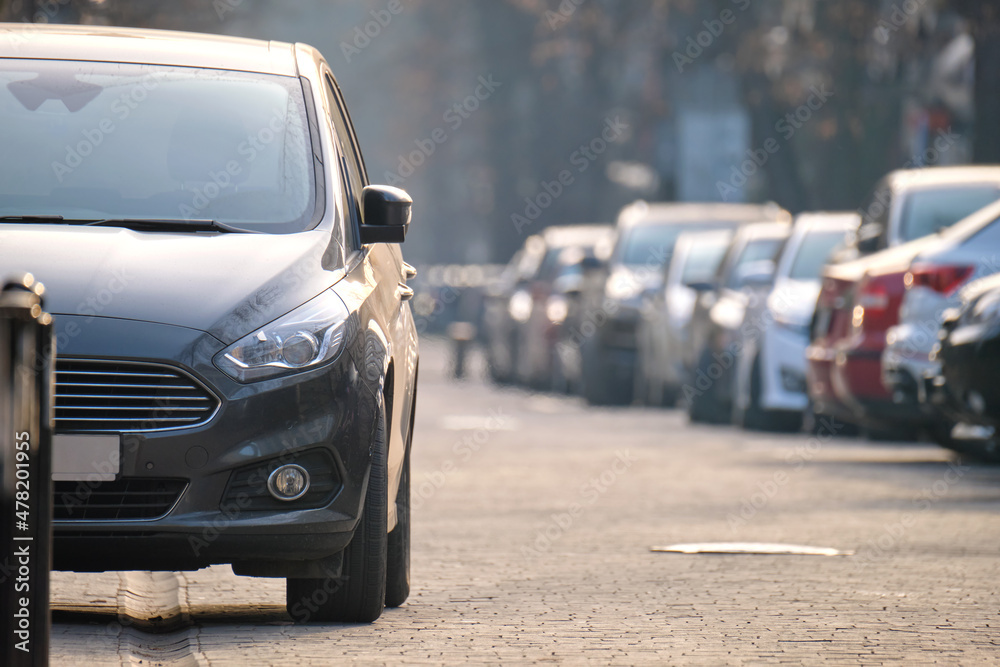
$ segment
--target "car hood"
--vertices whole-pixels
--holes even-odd
[[[820,280],[797,280],[785,278],[777,281],[768,298],[768,306],[773,314],[785,321],[803,324],[808,324],[814,314],[821,285]]]
[[[329,231],[317,230],[289,235],[176,233],[143,233],[121,228],[18,224],[0,226],[0,265],[6,274],[27,270],[46,286],[45,309],[57,315],[77,315],[126,319],[180,326],[207,332],[227,344],[284,314],[332,285],[344,275],[337,259],[332,266],[323,267],[330,236]]]

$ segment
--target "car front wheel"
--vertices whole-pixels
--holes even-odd
[[[410,529],[411,525],[410,506],[410,452],[408,447],[406,452],[396,501],[397,515],[397,525],[388,535],[387,580],[386,584],[385,607],[398,607],[404,603],[409,596],[410,586]]]
[[[368,623],[378,619],[384,608],[386,597],[388,536],[387,529],[387,514],[388,496],[386,428],[384,411],[380,407],[377,427],[372,448],[372,464],[363,510],[351,542],[343,553],[343,564],[340,578],[334,582],[327,578],[288,578],[286,585],[286,605],[290,615],[307,600],[312,614],[300,620],[318,622],[345,622]]]

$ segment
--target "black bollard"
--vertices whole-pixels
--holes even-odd
[[[0,620],[0,663],[8,667],[48,665],[50,631],[49,582],[52,560],[52,488],[51,473],[52,403],[54,354],[51,317],[42,310],[42,285],[27,274],[5,284],[0,294],[0,488]]]
[[[461,379],[465,376],[465,367],[467,352],[476,335],[476,330],[475,326],[468,322],[454,322],[448,325],[447,332],[453,343],[453,358],[452,373],[454,378]]]

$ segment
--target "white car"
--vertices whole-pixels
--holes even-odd
[[[850,232],[857,229],[859,222],[857,213],[805,213],[796,217],[791,235],[777,261],[774,285],[763,308],[747,312],[741,331],[743,342],[738,358],[735,378],[733,414],[735,423],[746,428],[796,430],[801,427],[802,417],[808,405],[805,352],[809,342],[809,330],[820,289],[820,274],[830,254],[846,241]]]

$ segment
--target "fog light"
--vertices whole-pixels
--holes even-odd
[[[296,500],[304,495],[309,487],[309,473],[299,465],[288,464],[279,467],[271,473],[268,479],[268,489],[272,496],[279,500],[286,501]]]

